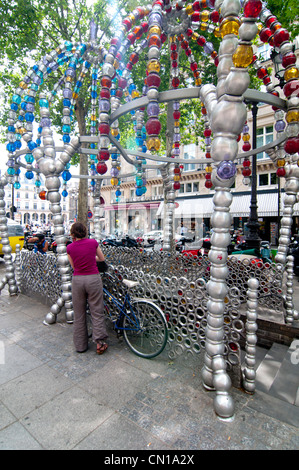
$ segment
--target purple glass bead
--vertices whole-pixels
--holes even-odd
[[[275,130],[278,132],[282,132],[285,128],[286,125],[284,121],[282,120],[278,120],[275,124]]]
[[[176,156],[179,156],[180,154],[180,149],[179,148],[175,148],[172,150],[172,154]]]
[[[210,137],[206,137],[205,140],[205,145],[211,145],[212,140],[211,139]]]
[[[34,112],[34,110],[35,108],[33,103],[27,103],[26,107],[26,111],[30,112]]]
[[[41,118],[40,122],[40,126],[43,127],[49,127],[51,126],[51,122],[50,118],[44,117],[45,118]]]
[[[111,168],[111,172],[110,172],[112,177],[114,177],[118,176],[119,172],[120,171],[116,168]]]
[[[236,173],[236,167],[234,163],[230,161],[222,161],[219,165],[217,169],[217,173],[218,177],[225,180],[225,179],[229,179],[233,177]]]
[[[40,85],[42,80],[41,79],[39,76],[34,76],[32,80],[34,84],[39,85]]]
[[[67,99],[72,99],[72,94],[73,94],[71,89],[66,88],[66,89],[63,90],[63,97]]]
[[[76,74],[76,72],[74,68],[70,67],[66,70],[65,75],[70,77],[75,78]]]
[[[102,112],[102,111],[107,112],[110,110],[110,104],[108,100],[100,100],[99,103],[99,111]]]
[[[160,108],[158,103],[156,102],[150,102],[147,107],[147,112],[148,116],[158,116],[160,111]]]
[[[162,24],[162,17],[159,13],[155,12],[152,12],[149,16],[148,22],[149,26],[149,27],[154,24],[158,24],[160,27]]]
[[[208,55],[212,53],[214,51],[214,47],[212,43],[210,42],[206,42],[203,47],[204,53]]]
[[[180,108],[180,103],[178,102],[173,102],[173,109],[174,111],[178,111]]]
[[[246,123],[243,128],[243,133],[249,133],[249,127]]]
[[[180,134],[174,134],[173,141],[176,142],[180,142],[181,138]]]
[[[53,71],[57,70],[59,66],[57,62],[54,61],[50,63],[49,66]]]

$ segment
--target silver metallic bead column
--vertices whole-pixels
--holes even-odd
[[[287,263],[286,272],[287,276],[286,283],[286,296],[285,300],[286,316],[285,320],[287,325],[292,325],[294,320],[294,308],[293,297],[294,289],[293,291],[294,265],[294,257],[290,255],[291,256],[287,256]]]
[[[223,418],[231,418],[234,413],[234,404],[232,399],[229,394],[231,386],[231,381],[226,371],[226,362],[224,358],[225,349],[224,342],[224,319],[225,305],[224,300],[228,293],[228,288],[226,283],[226,279],[228,275],[227,260],[227,247],[230,242],[230,236],[229,231],[231,224],[231,217],[229,210],[232,200],[232,195],[229,188],[225,188],[215,187],[216,191],[213,200],[215,205],[215,209],[211,219],[211,223],[213,227],[213,233],[211,239],[211,248],[209,254],[209,258],[211,262],[210,275],[210,279],[207,285],[207,290],[209,295],[209,299],[207,303],[208,313],[206,330],[205,357],[205,362],[202,371],[202,375],[204,386],[208,389],[216,389],[216,396],[214,400],[214,408],[217,415]]]
[[[64,151],[60,154],[59,158],[55,161],[55,144],[52,134],[52,130],[48,127],[44,127],[42,133],[43,138],[44,150],[40,148],[34,150],[33,154],[38,164],[41,171],[45,177],[45,185],[47,189],[47,198],[50,203],[50,209],[53,215],[54,233],[57,244],[58,264],[62,292],[61,296],[54,305],[52,305],[51,310],[46,316],[45,323],[51,324],[56,322],[56,317],[64,305],[65,309],[67,322],[73,322],[73,314],[71,276],[71,269],[66,250],[66,243],[64,227],[64,219],[62,213],[60,201],[61,197],[59,190],[60,186],[60,181],[59,176],[69,162],[72,156],[79,148],[79,138],[73,138],[70,144],[66,145]]]
[[[21,284],[22,275],[21,260],[21,253],[20,246],[18,243],[16,246],[15,262],[14,260],[15,270],[16,281],[18,288],[19,288]]]
[[[293,222],[293,211],[294,205],[297,201],[297,195],[299,191],[299,168],[296,162],[286,165],[285,194],[283,208],[283,216],[281,220],[279,242],[278,250],[275,259],[276,263],[286,264],[286,260],[291,236],[291,229]]]
[[[248,296],[247,305],[247,316],[246,327],[245,366],[244,371],[243,386],[246,392],[252,394],[255,392],[255,382],[256,374],[255,370],[256,358],[256,349],[257,337],[256,333],[257,329],[257,322],[258,294],[259,283],[257,279],[252,278],[248,280],[248,285],[247,298]]]
[[[6,272],[4,277],[0,283],[0,292],[7,283],[10,296],[16,295],[18,293],[18,289],[15,276],[15,270],[13,261],[12,256],[12,248],[11,248],[8,235],[7,220],[5,213],[5,204],[4,197],[5,193],[4,188],[7,183],[6,177],[1,177],[0,180],[0,228],[1,244],[3,245],[2,250],[4,254],[4,259],[6,268]]]
[[[100,221],[100,216],[101,194],[101,190],[102,180],[97,180],[93,196],[94,206],[93,204],[94,218],[94,224],[95,238],[98,242],[101,238]]]
[[[172,252],[173,244],[174,226],[173,222],[175,205],[175,193],[173,189],[172,179],[170,175],[171,174],[170,165],[168,165],[161,169],[161,174],[163,179],[164,197],[164,219],[163,242],[163,250],[168,252]]]

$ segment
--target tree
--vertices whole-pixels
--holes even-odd
[[[273,15],[275,15],[285,29],[286,28],[289,32],[293,41],[299,33],[299,5],[298,0],[286,0],[279,2],[276,0],[267,0],[267,6]]]

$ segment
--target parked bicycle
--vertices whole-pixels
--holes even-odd
[[[127,289],[122,301],[118,299],[109,291],[107,287],[103,287],[105,313],[112,322],[114,330],[119,334],[123,334],[126,343],[133,353],[144,358],[153,358],[159,355],[164,349],[166,345],[168,337],[167,321],[162,311],[153,301],[143,298],[133,298],[130,294],[130,289],[138,285],[138,282],[125,279],[121,281]],[[115,285],[115,279],[110,273],[103,273],[103,284],[111,282]]]

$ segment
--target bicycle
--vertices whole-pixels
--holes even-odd
[[[122,302],[117,299],[107,288],[103,286],[104,302],[105,311],[109,319],[112,321],[114,330],[119,334],[123,334],[126,343],[133,353],[144,358],[153,358],[159,355],[165,348],[168,338],[168,333],[167,322],[163,313],[159,307],[154,302],[144,298],[131,298],[130,289],[138,285],[138,281],[133,281],[126,279],[122,279],[122,283],[127,288]],[[115,284],[116,279],[107,272],[101,275],[107,279]]]

